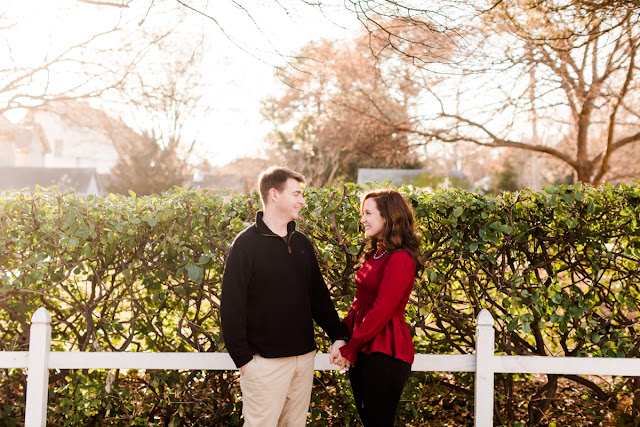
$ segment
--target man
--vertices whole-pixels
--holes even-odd
[[[236,236],[228,255],[223,278],[221,303],[222,329],[226,348],[239,369],[243,403],[243,414],[246,427],[293,426],[305,426],[312,388],[316,348],[314,338],[314,320],[340,348],[348,338],[348,330],[340,321],[321,273],[310,240],[296,229],[295,221],[305,203],[301,186],[305,181],[303,175],[283,167],[272,167],[261,173],[258,181],[263,211],[256,214],[256,222]]]

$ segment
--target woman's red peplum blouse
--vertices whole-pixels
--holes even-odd
[[[356,297],[344,322],[352,333],[351,339],[340,349],[341,355],[352,363],[356,362],[359,350],[367,353],[380,352],[412,364],[414,357],[414,347],[410,331],[404,319],[405,308],[412,290],[415,277],[415,264],[409,253],[402,249],[377,259],[370,256],[358,271],[355,279],[357,287]]]

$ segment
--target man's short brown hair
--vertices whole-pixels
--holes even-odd
[[[287,180],[292,178],[302,184],[305,184],[305,177],[301,174],[285,167],[279,166],[271,166],[260,174],[258,181],[258,186],[260,193],[260,197],[264,206],[268,198],[269,189],[273,188],[281,192]]]

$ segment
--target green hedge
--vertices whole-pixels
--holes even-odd
[[[415,335],[417,353],[472,353],[475,346],[475,317],[482,308],[490,310],[496,321],[496,352],[503,354],[571,356],[638,357],[638,328],[640,236],[640,186],[578,186],[551,187],[540,193],[525,191],[493,198],[451,189],[426,193],[403,188],[414,207],[426,266],[417,283],[406,317]],[[34,310],[43,305],[52,315],[52,348],[56,350],[102,351],[225,351],[219,328],[219,294],[225,255],[235,234],[251,223],[260,205],[258,195],[240,196],[177,189],[159,196],[87,198],[38,190],[35,194],[9,193],[0,198],[0,351],[28,351],[28,326]],[[240,425],[239,383],[235,372],[61,370],[51,372],[49,425]],[[554,398],[564,380],[586,391],[581,400],[600,403],[572,414],[572,419],[611,420],[622,422],[637,415],[638,402],[622,403],[640,389],[636,379],[620,379],[604,385],[590,378],[548,376],[531,389],[530,375],[498,375],[496,379],[496,424],[511,425],[549,423],[563,418]],[[308,207],[298,226],[313,239],[322,269],[338,309],[344,315],[354,295],[353,277],[362,245],[358,211],[360,186],[349,185],[305,190]],[[473,374],[414,374],[410,380],[399,411],[402,425],[473,425]],[[312,425],[354,425],[356,418],[346,377],[339,372],[317,373],[312,402]],[[0,423],[19,426],[24,415],[25,371],[0,370]],[[326,352],[328,340],[318,332],[317,345]]]

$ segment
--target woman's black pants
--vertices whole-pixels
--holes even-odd
[[[393,427],[397,409],[402,392],[411,372],[411,364],[382,353],[367,354],[360,352],[356,363],[349,370],[349,375],[353,392],[355,403],[362,422],[365,427]]]

